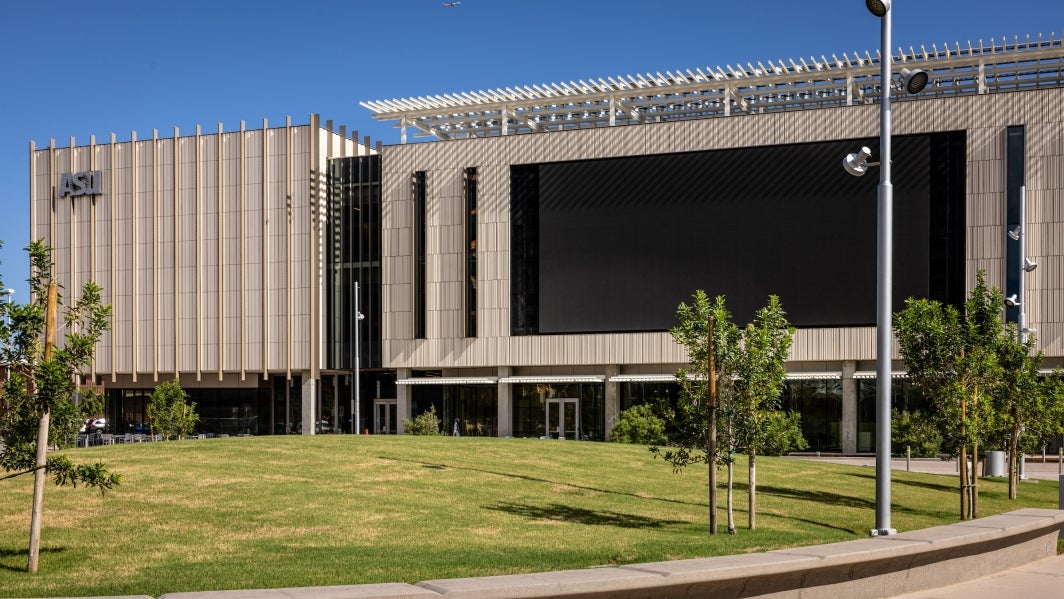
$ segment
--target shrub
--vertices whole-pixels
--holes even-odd
[[[187,395],[176,380],[162,382],[154,388],[149,402],[146,408],[145,415],[153,429],[153,433],[158,432],[166,439],[175,438],[179,439],[192,433],[199,420],[195,402],[186,403]]]
[[[761,436],[763,440],[762,455],[773,456],[780,456],[792,451],[800,451],[808,448],[808,444],[802,433],[801,426],[801,415],[797,412],[772,411],[767,413],[762,423],[763,429]]]
[[[440,420],[435,411],[434,406],[430,406],[429,410],[424,412],[412,419],[403,419],[403,424],[406,434],[415,435],[441,435]]]
[[[908,446],[913,457],[934,457],[940,452],[943,441],[942,437],[935,425],[927,416],[920,412],[913,412],[892,410],[892,450],[897,453],[903,453]]]
[[[649,445],[664,445],[667,441],[665,430],[665,422],[654,413],[650,405],[642,404],[621,412],[618,416],[610,433],[610,437],[613,442]]]

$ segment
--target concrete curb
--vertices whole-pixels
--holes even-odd
[[[296,599],[539,599],[558,598],[665,599],[704,596],[718,599],[766,596],[801,599],[873,599],[944,587],[1022,566],[1056,555],[1058,533],[1064,525],[1064,510],[1028,508],[975,520],[894,535],[761,553],[528,574],[423,581],[414,585],[398,583],[342,586],[164,593],[159,599]]]

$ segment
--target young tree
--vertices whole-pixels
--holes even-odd
[[[670,463],[677,472],[687,466],[703,463],[707,465],[708,473],[709,533],[717,533],[717,499],[716,464],[722,460],[717,441],[716,419],[719,409],[717,405],[717,384],[722,381],[716,375],[715,362],[720,356],[717,349],[734,346],[734,326],[714,326],[711,322],[731,323],[731,317],[726,308],[723,297],[718,297],[712,305],[704,291],[698,289],[693,295],[691,304],[681,303],[677,309],[676,316],[678,324],[669,331],[675,341],[687,349],[690,369],[681,369],[676,373],[681,389],[679,400],[668,408],[667,421],[669,433],[669,447],[651,446],[650,451]]]
[[[999,340],[997,356],[1000,367],[1001,377],[991,397],[995,411],[996,436],[1007,448],[1009,463],[1009,499],[1016,499],[1019,478],[1018,457],[1024,453],[1037,451],[1051,438],[1060,434],[1064,428],[1064,390],[1060,376],[1043,378],[1038,375],[1043,358],[1042,352],[1031,355],[1035,342],[1033,335],[1023,339],[1014,324],[1008,324]]]
[[[768,425],[771,415],[779,410],[781,393],[786,373],[786,363],[794,332],[790,326],[777,296],[771,295],[767,304],[756,312],[754,320],[742,330],[739,345],[725,353],[727,359],[721,367],[730,377],[737,430],[737,446],[748,455],[748,525],[751,530],[756,529],[756,456],[776,440],[771,437],[778,431]]]
[[[672,464],[675,469],[702,462],[708,463],[710,473],[711,532],[715,532],[715,468],[718,461],[726,466],[728,475],[727,490],[728,532],[734,534],[733,500],[734,454],[748,452],[751,475],[750,527],[756,526],[756,456],[771,444],[783,442],[773,431],[783,431],[773,414],[778,406],[792,334],[777,296],[771,296],[767,305],[757,312],[754,323],[741,330],[734,323],[723,296],[718,296],[711,305],[704,291],[697,290],[691,305],[681,304],[677,311],[678,324],[670,331],[676,341],[687,348],[692,369],[676,373],[681,385],[680,400],[673,414],[673,438],[667,451],[654,446],[650,450]],[[718,414],[725,423],[718,435],[715,423]]]
[[[60,327],[57,320],[62,302],[54,277],[51,250],[43,241],[33,241],[27,248],[31,265],[30,287],[31,301],[26,304],[0,304],[4,323],[0,333],[3,339],[2,358],[8,372],[0,401],[0,436],[3,442],[0,451],[0,466],[9,473],[5,478],[34,473],[34,486],[29,553],[27,570],[34,574],[38,568],[44,483],[46,475],[52,475],[56,484],[84,484],[105,492],[121,482],[120,474],[111,473],[100,463],[89,465],[75,464],[65,455],[46,452],[50,445],[60,446],[71,442],[80,422],[78,409],[74,402],[78,377],[93,359],[96,344],[103,333],[109,329],[111,309],[101,303],[99,287],[91,282],[84,284],[80,298],[62,310],[63,344],[54,343]]]
[[[977,283],[965,304],[963,315],[954,307],[930,300],[910,298],[894,319],[900,352],[908,368],[910,380],[933,403],[936,423],[943,436],[946,448],[960,460],[960,510],[962,519],[976,518],[978,510],[978,488],[976,479],[968,467],[968,455],[977,462],[980,443],[986,439],[993,419],[993,406],[990,400],[1001,377],[998,354],[1003,328],[1001,316],[1003,297],[999,289],[987,288],[984,271],[977,274]]]
[[[181,387],[179,381],[175,379],[161,383],[154,388],[150,401],[146,409],[146,416],[152,429],[152,435],[157,431],[166,439],[174,438],[179,439],[192,433],[199,420],[195,402],[186,403],[187,395]]]

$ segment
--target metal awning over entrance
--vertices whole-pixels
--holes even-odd
[[[529,376],[512,376],[499,379],[499,382],[508,383],[531,384],[555,384],[578,383],[602,383],[607,378],[603,375],[555,375],[551,376],[545,375],[541,376],[533,375]]]
[[[418,378],[397,379],[396,384],[401,385],[496,385],[499,381],[499,377],[416,377]]]

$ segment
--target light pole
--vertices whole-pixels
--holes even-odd
[[[1017,292],[1005,298],[1006,307],[1018,307],[1017,329],[1020,343],[1026,343],[1028,334],[1037,330],[1027,327],[1025,309],[1025,284],[1024,275],[1036,269],[1038,264],[1026,257],[1024,240],[1026,223],[1025,216],[1025,186],[1020,186],[1019,224],[1009,231],[1007,236],[1018,243],[1019,266]]]
[[[360,336],[359,325],[360,321],[364,319],[364,315],[360,312],[359,293],[359,285],[357,281],[354,284],[354,310],[355,314],[354,325],[354,403],[352,413],[352,426],[354,434],[361,434],[360,421]]]
[[[897,534],[890,521],[891,473],[891,363],[893,339],[892,322],[892,244],[893,190],[891,180],[891,113],[890,100],[893,81],[892,70],[891,38],[892,30],[890,0],[866,0],[866,6],[873,15],[881,19],[880,130],[880,181],[877,193],[877,298],[876,321],[877,328],[876,359],[876,505],[875,528],[870,531],[872,536]],[[923,90],[928,80],[926,73],[918,70],[901,69],[902,84],[908,93],[913,94]],[[871,151],[862,147],[858,153],[847,155],[843,165],[850,174],[860,176],[866,172]]]

